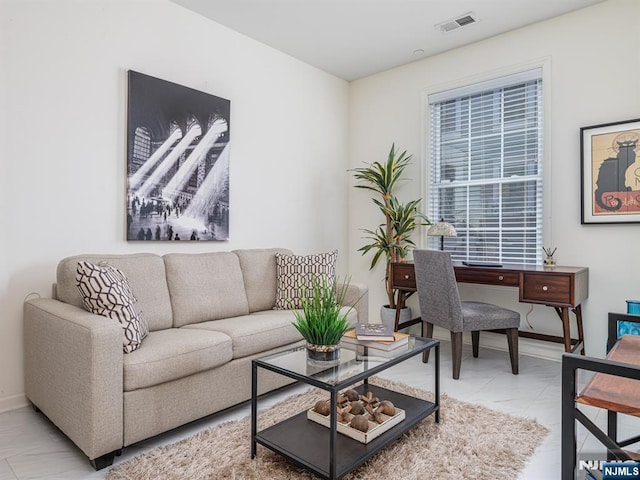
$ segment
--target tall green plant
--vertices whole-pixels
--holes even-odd
[[[392,262],[397,262],[405,259],[410,249],[415,247],[415,243],[411,240],[411,235],[418,226],[424,226],[432,224],[428,218],[417,210],[422,199],[413,200],[405,203],[400,202],[395,195],[395,190],[399,183],[404,180],[403,175],[406,168],[411,163],[412,155],[408,155],[406,150],[400,153],[397,152],[393,143],[385,163],[375,162],[363,167],[354,169],[354,176],[358,182],[355,186],[375,192],[380,197],[371,199],[384,216],[385,221],[374,230],[364,229],[365,238],[371,241],[358,250],[364,255],[372,251],[373,255],[370,269],[374,268],[383,257],[386,262],[385,284],[389,307],[396,308],[396,293],[392,287],[392,280],[390,276],[390,266]]]
[[[315,345],[337,345],[346,331],[351,327],[347,319],[349,311],[342,313],[341,311],[348,288],[348,280],[339,288],[336,280],[330,280],[325,276],[312,276],[310,283],[310,290],[304,292],[300,300],[301,308],[294,310],[295,320],[293,325],[308,343]]]

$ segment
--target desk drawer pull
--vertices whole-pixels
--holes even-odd
[[[544,285],[542,288],[542,290],[546,292],[549,289],[548,286]]]
[[[498,280],[502,281],[504,280],[504,276],[502,275],[501,274],[498,278]]]
[[[408,280],[410,277],[409,275],[404,275],[404,279]]]

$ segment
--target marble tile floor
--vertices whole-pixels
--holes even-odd
[[[460,379],[456,381],[451,378],[450,344],[442,341],[441,354],[441,391],[452,397],[515,415],[534,418],[551,430],[544,442],[536,451],[519,477],[520,480],[551,480],[560,478],[560,418],[561,366],[559,362],[520,355],[520,373],[517,377],[511,374],[507,352],[482,348],[478,359],[472,358],[470,346],[465,346]],[[104,479],[109,469],[94,472],[85,456],[41,414],[28,407],[0,414],[0,480],[27,480],[44,479],[51,480]],[[221,423],[244,417],[250,413],[250,405],[247,403],[123,449],[123,456],[116,457],[116,465],[158,446],[169,444]],[[428,365],[422,364],[419,358],[413,358],[384,372],[384,377],[430,391],[433,384],[433,361]],[[590,458],[603,452],[596,441],[581,426],[578,430],[578,443],[581,454]],[[292,394],[306,390],[307,386],[294,386],[269,395],[260,400],[260,407],[265,408]],[[620,430],[621,435],[640,431],[640,422],[635,418],[624,417]],[[600,427],[605,425],[607,415],[597,408],[585,411]]]

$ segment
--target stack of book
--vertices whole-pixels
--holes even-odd
[[[355,328],[348,331],[342,337],[341,342],[345,347],[354,346],[364,346],[383,351],[391,351],[407,345],[408,343],[409,334],[397,332],[393,332],[391,328],[381,324],[357,324]]]

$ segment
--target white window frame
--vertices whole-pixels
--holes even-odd
[[[548,161],[549,143],[549,100],[551,96],[550,91],[550,59],[546,58],[538,61],[485,75],[484,78],[473,78],[438,86],[432,87],[424,91],[425,125],[423,132],[427,133],[424,139],[423,184],[424,199],[428,201],[428,210],[430,218],[434,222],[438,221],[439,217],[436,211],[437,206],[433,200],[431,180],[433,174],[431,110],[430,105],[435,101],[441,101],[510,85],[526,82],[534,77],[541,79],[542,83],[541,119],[542,125],[539,131],[542,139],[538,146],[541,152],[541,175],[542,189],[538,197],[540,202],[537,226],[538,231],[537,246],[551,245],[550,240],[551,236],[549,208],[550,202],[550,187],[551,169]],[[420,243],[434,249],[440,247],[440,238],[427,237],[424,233]],[[542,248],[536,248],[534,257],[520,263],[542,264]],[[483,260],[476,258],[469,258],[467,246],[464,255],[453,252],[453,258],[459,260]],[[484,260],[501,262],[501,256],[489,258]],[[447,240],[444,244],[447,251]]]

